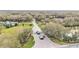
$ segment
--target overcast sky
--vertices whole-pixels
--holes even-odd
[[[79,5],[78,1],[79,2],[78,0],[0,0],[0,10],[79,10],[78,5]]]

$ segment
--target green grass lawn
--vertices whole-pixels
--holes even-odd
[[[11,47],[12,48],[21,47],[21,44],[20,44],[18,39],[17,38],[19,34],[20,33],[25,29],[29,29],[31,32],[32,26],[28,25],[31,23],[24,23],[24,24],[23,26],[21,22],[18,26],[13,27],[9,28],[6,28],[2,29],[0,36],[0,47]],[[31,38],[25,43],[24,47],[28,48],[31,47],[32,47],[33,43],[34,45],[33,41],[34,43],[33,38]]]
[[[24,44],[23,48],[31,48],[34,44],[35,42],[33,37],[31,36],[25,44]]]
[[[62,45],[66,44],[68,43],[66,43],[61,40],[56,39],[52,38],[50,38],[51,40],[52,41],[58,44]]]

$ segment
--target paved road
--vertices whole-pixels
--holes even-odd
[[[33,48],[52,48],[61,46],[53,42],[43,33],[45,36],[44,40],[40,40],[39,37],[40,36],[36,34],[36,30],[37,31],[43,32],[42,31],[38,26],[35,21],[35,18],[34,20],[33,18],[34,21],[32,22],[34,26],[32,30],[33,31],[33,35],[35,40],[35,46],[34,44]]]

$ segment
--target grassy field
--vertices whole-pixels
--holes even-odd
[[[24,44],[23,48],[31,48],[34,44],[35,42],[33,37],[30,37],[26,43]]]
[[[20,32],[21,33],[24,29],[28,30],[27,29],[31,31],[32,28],[32,26],[29,25],[30,23],[25,23],[25,22],[24,23],[19,23],[19,25],[18,26],[12,27],[11,28],[6,28],[1,30],[1,34],[0,34],[0,47],[11,47],[11,48],[16,48],[17,46],[18,48],[21,47],[21,44],[19,43],[19,40],[17,38]],[[35,43],[33,43],[34,41],[33,41],[33,38],[29,38],[28,41],[26,42],[24,47],[29,48],[29,47],[32,47],[33,44]],[[29,45],[31,45],[29,46]],[[33,44],[32,43],[33,43]]]

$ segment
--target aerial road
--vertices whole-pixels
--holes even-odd
[[[57,48],[55,47],[60,47],[60,45],[53,42],[44,34],[35,21],[35,20],[34,18],[32,24],[33,22],[33,28],[32,28],[34,40],[35,40],[35,46],[34,44],[33,48],[55,48],[53,47]],[[41,33],[45,36],[43,39],[42,41],[39,37],[41,36],[36,33],[37,31]]]

